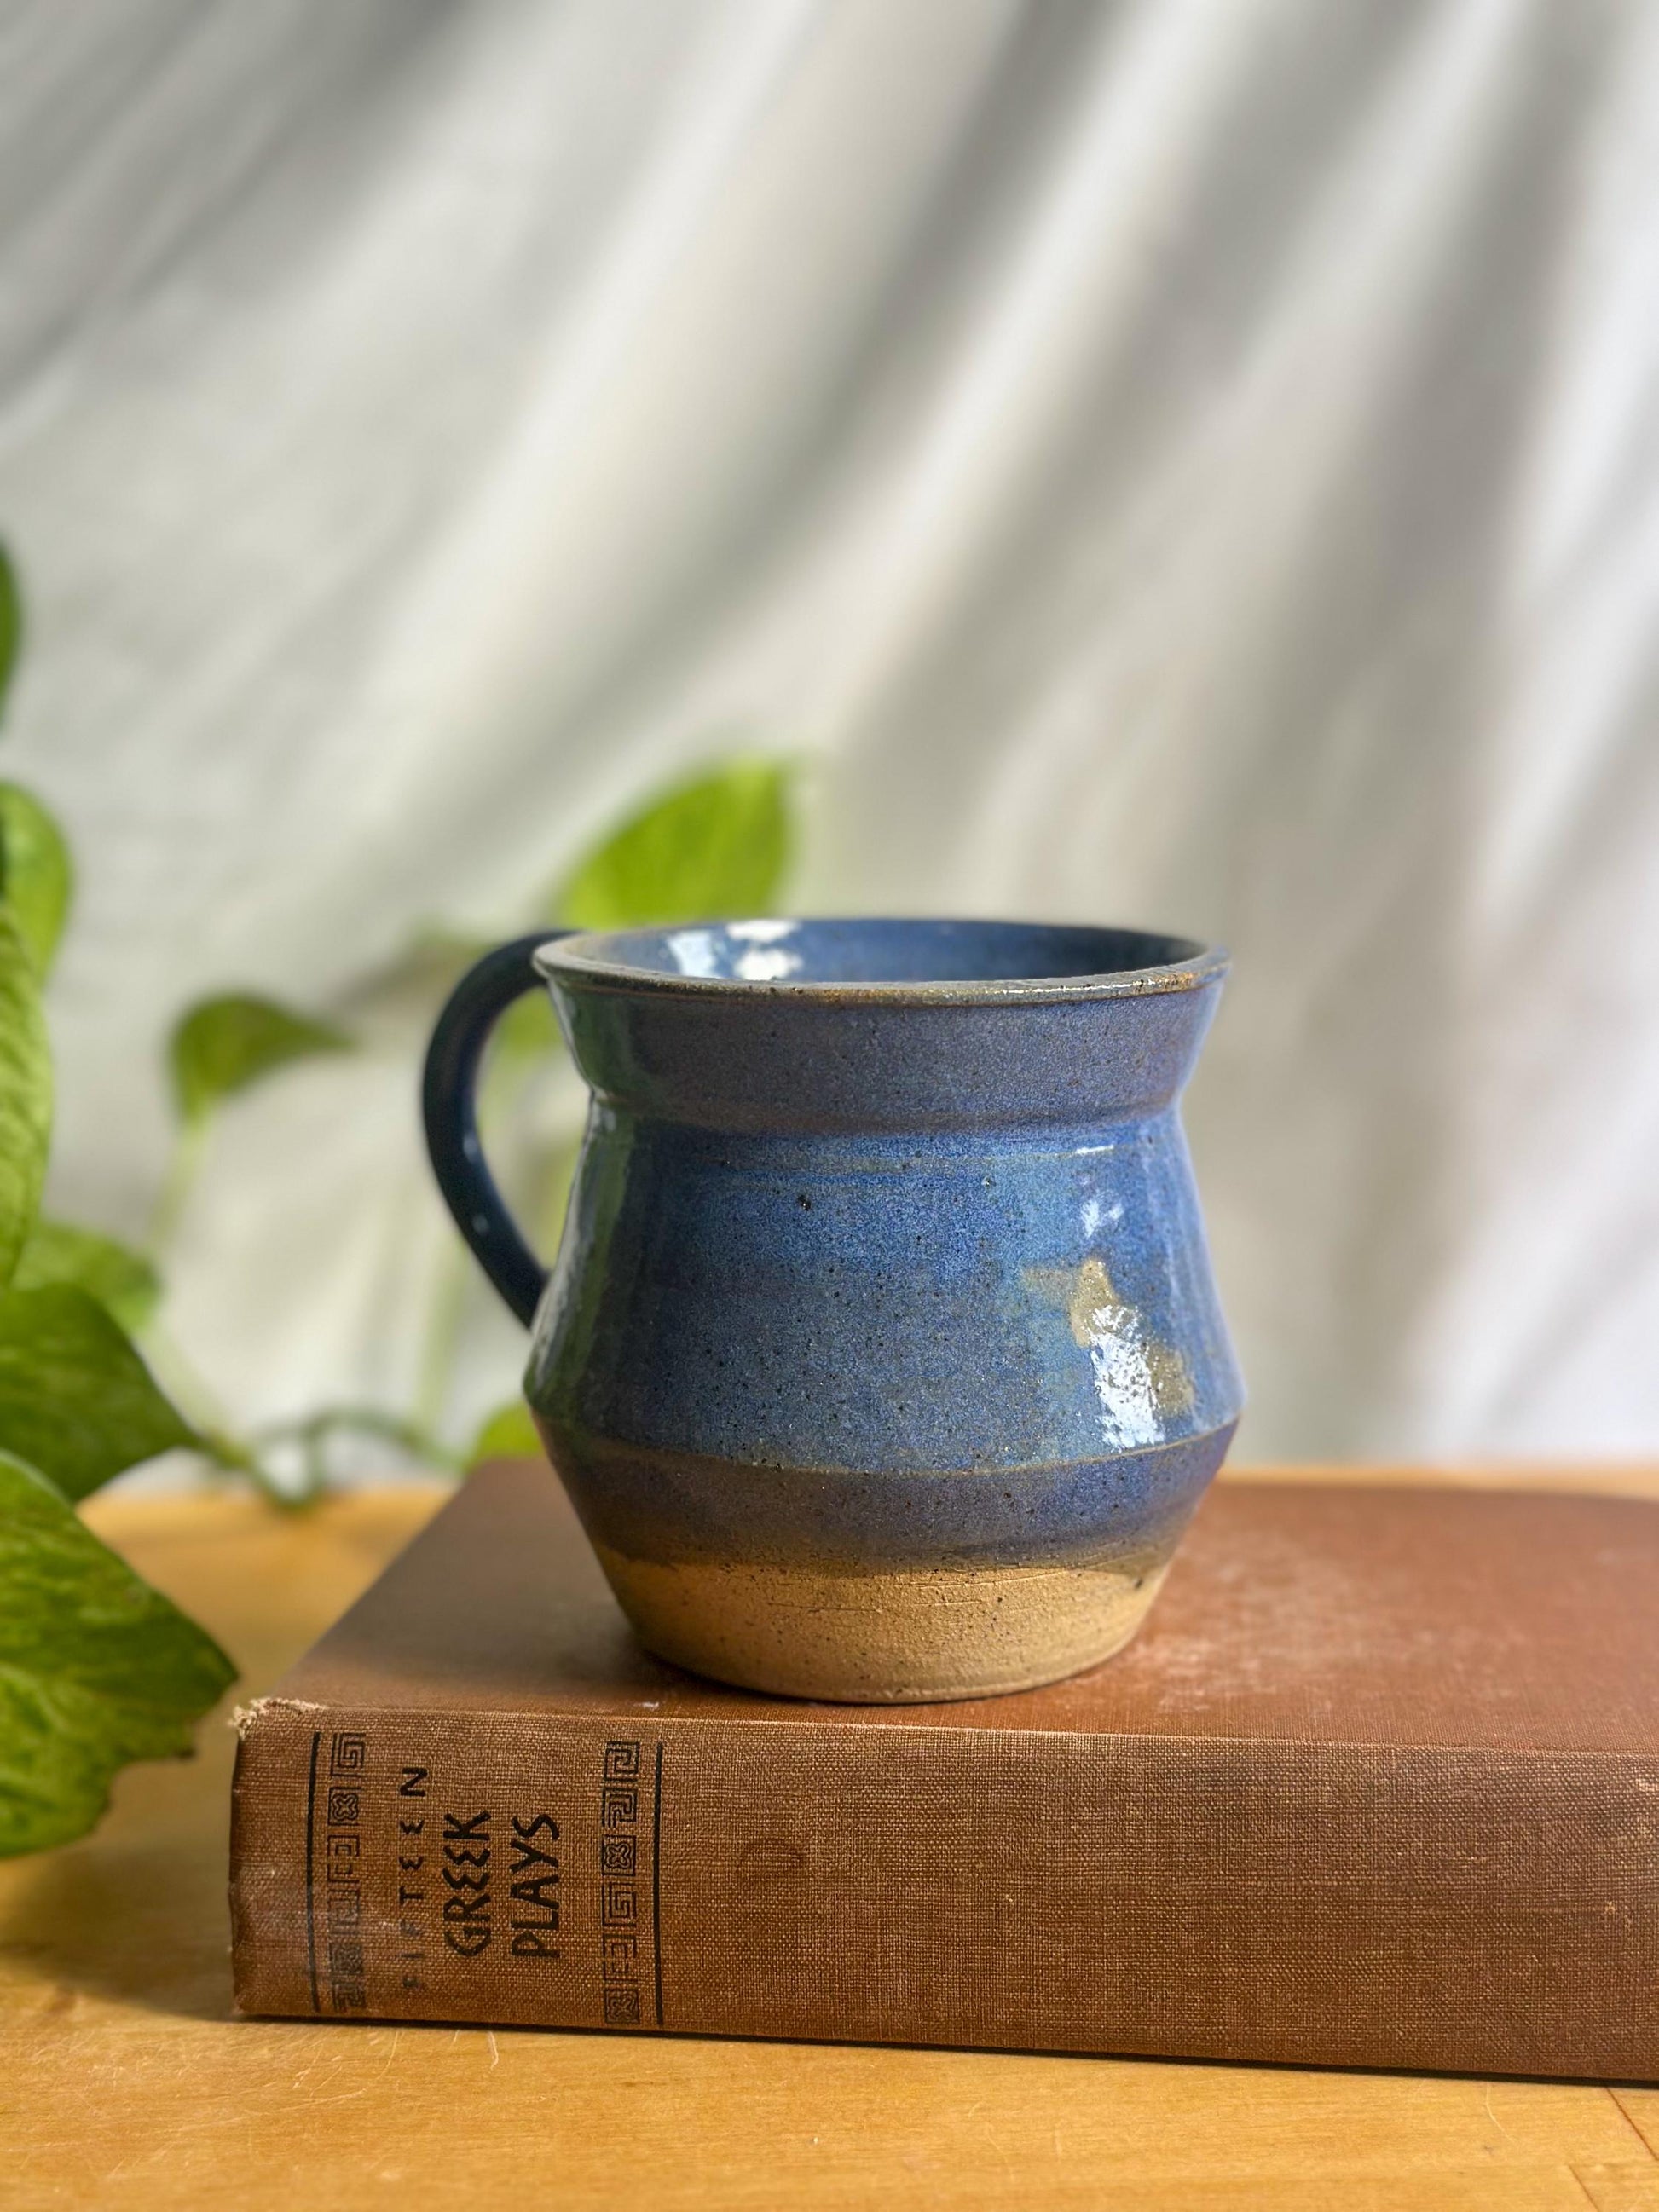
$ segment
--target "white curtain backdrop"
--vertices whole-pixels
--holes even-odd
[[[32,636],[0,763],[58,809],[77,847],[82,894],[52,997],[62,1085],[53,1203],[119,1231],[143,1226],[167,1143],[158,1041],[178,1007],[206,989],[249,986],[367,1023],[362,1054],[292,1071],[227,1112],[173,1259],[173,1332],[240,1417],[410,1396],[445,1237],[417,1150],[412,1089],[422,1012],[362,987],[420,926],[506,928],[592,835],[668,773],[741,743],[810,763],[796,908],[982,912],[1139,921],[1225,940],[1237,966],[1188,1114],[1224,1291],[1254,1396],[1243,1449],[1255,1455],[1652,1453],[1659,1432],[1659,9],[1639,0],[5,0],[0,6],[0,521],[29,586]],[[513,1386],[520,1340],[477,1291],[447,1413],[453,1428]]]

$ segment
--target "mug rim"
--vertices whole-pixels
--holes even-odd
[[[654,995],[749,1000],[757,996],[829,1002],[933,1005],[1035,1004],[1140,997],[1194,991],[1222,979],[1231,964],[1226,950],[1175,933],[1103,924],[962,916],[803,915],[654,925],[611,931],[568,931],[548,939],[532,953],[532,964],[544,981]],[[1054,932],[1134,939],[1173,951],[1176,957],[1130,967],[1049,975],[837,980],[787,976],[740,977],[672,972],[615,957],[614,949],[629,941],[658,943],[689,930],[767,931],[764,943],[775,943],[781,927],[848,928],[943,925],[987,931]]]

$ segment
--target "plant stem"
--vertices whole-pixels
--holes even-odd
[[[209,1116],[198,1115],[185,1122],[179,1131],[160,1191],[151,1220],[148,1242],[152,1255],[162,1255],[176,1232],[190,1193],[203,1164],[210,1127]]]
[[[458,1471],[462,1464],[460,1455],[416,1420],[407,1419],[374,1407],[345,1405],[323,1407],[305,1417],[268,1424],[253,1432],[251,1441],[254,1448],[283,1443],[295,1443],[308,1448],[337,1431],[374,1436],[396,1445],[410,1456]]]

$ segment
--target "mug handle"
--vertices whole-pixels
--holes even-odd
[[[532,962],[536,951],[574,932],[546,928],[505,944],[482,957],[457,983],[434,1029],[424,1065],[422,1100],[426,1144],[438,1186],[465,1242],[509,1308],[528,1327],[549,1278],[514,1223],[483,1155],[477,1123],[476,1085],[482,1053],[496,1021],[512,1003],[544,982]]]

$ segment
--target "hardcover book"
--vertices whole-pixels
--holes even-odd
[[[1103,1668],[1048,1688],[972,1703],[878,1708],[798,1703],[723,1688],[653,1661],[631,1640],[554,1476],[538,1464],[484,1467],[272,1693],[241,1716],[231,1850],[236,2001],[246,2014],[501,2023],[1653,2080],[1659,2062],[1659,1508],[1637,1501],[1530,1493],[1225,1481],[1207,1498],[1137,1641]]]

